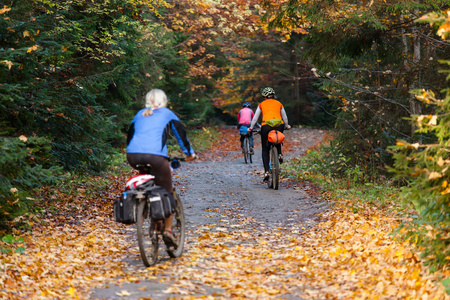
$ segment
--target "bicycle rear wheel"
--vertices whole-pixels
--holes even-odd
[[[177,249],[173,251],[167,250],[170,257],[175,258],[181,256],[184,249],[185,239],[185,219],[183,206],[179,197],[175,192],[173,192],[176,202],[176,209],[174,215],[172,226],[172,233],[176,241]]]
[[[270,187],[276,190],[278,190],[279,184],[279,177],[280,171],[277,148],[273,145],[270,154],[270,160],[272,168],[271,170],[271,174],[269,182],[271,181],[271,185]]]
[[[249,141],[247,135],[244,139],[243,144],[243,146],[244,158],[246,164],[248,162],[249,152],[250,152],[249,147]]]
[[[146,199],[141,201],[138,205],[137,220],[137,230],[138,244],[142,261],[143,261],[144,265],[148,267],[153,265],[157,262],[158,254],[158,236],[156,228],[151,228],[151,219],[147,217],[148,213],[148,203]]]

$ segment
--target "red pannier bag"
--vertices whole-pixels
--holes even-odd
[[[275,130],[271,130],[268,135],[268,141],[273,144],[278,144],[283,142],[285,137],[285,136],[282,132]]]

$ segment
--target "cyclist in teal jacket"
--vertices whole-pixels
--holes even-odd
[[[173,198],[172,174],[168,158],[167,143],[170,131],[175,136],[182,150],[187,157],[187,161],[197,158],[191,146],[185,130],[178,117],[167,107],[168,99],[164,91],[157,89],[153,89],[145,96],[145,101],[146,108],[142,109],[136,114],[131,123],[128,133],[126,150],[128,163],[134,168],[139,164],[152,164],[152,173],[155,177],[155,184],[164,188],[169,192],[169,196]],[[172,214],[165,222],[165,229],[163,239],[168,246],[176,245],[175,241],[171,232]]]

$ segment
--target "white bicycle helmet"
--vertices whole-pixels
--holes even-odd
[[[141,174],[131,177],[126,183],[126,189],[134,189],[143,184],[149,181],[149,180],[153,180],[155,177],[155,176],[147,174]]]
[[[262,94],[263,97],[268,97],[270,95],[275,95],[275,93],[274,89],[270,87],[267,87],[263,89],[261,94]]]

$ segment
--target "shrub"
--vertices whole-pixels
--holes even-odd
[[[16,217],[24,214],[29,211],[34,199],[30,197],[35,189],[45,184],[53,184],[57,182],[61,176],[61,167],[50,166],[50,157],[51,147],[50,141],[44,138],[19,136],[21,137],[0,138],[0,147],[2,154],[0,157],[0,228],[7,228],[7,222],[12,220]]]

